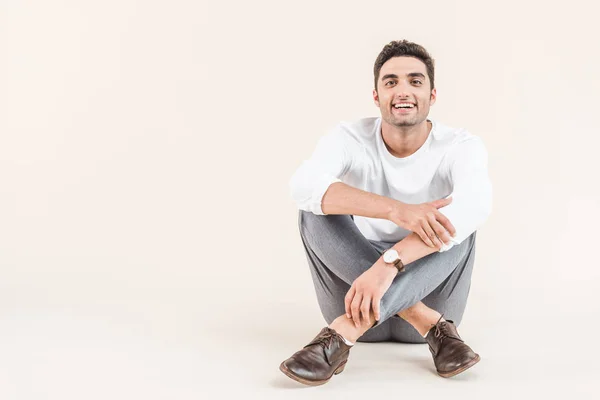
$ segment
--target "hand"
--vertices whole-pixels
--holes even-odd
[[[352,318],[356,327],[360,325],[361,312],[365,322],[369,320],[369,314],[372,308],[376,320],[380,319],[380,300],[389,288],[394,278],[398,272],[397,268],[387,265],[381,257],[377,262],[355,280],[345,297],[345,311],[348,318]]]
[[[450,222],[438,209],[451,203],[452,198],[442,199],[427,203],[417,204],[407,204],[399,202],[391,211],[388,219],[397,225],[413,232],[417,234],[425,244],[438,249],[442,247],[442,243],[437,238],[441,239],[444,243],[449,244],[450,240],[450,236],[454,236],[455,232],[455,228]]]

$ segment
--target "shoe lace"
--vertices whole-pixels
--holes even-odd
[[[317,344],[324,348],[324,349],[329,348],[334,336],[335,336],[335,332],[334,332],[330,330],[320,336],[314,339],[309,345],[312,345]]]
[[[435,337],[439,339],[440,343],[443,342],[443,339],[451,336],[450,332],[448,330],[448,326],[446,322],[447,321],[442,321],[435,326],[435,330],[434,333]]]

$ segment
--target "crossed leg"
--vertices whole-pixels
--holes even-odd
[[[364,342],[395,341],[410,343],[425,343],[425,339],[409,322],[397,315],[411,309],[426,306],[444,315],[445,319],[452,319],[458,327],[463,316],[469,291],[475,254],[475,232],[469,238],[445,252],[431,254],[408,265],[406,271],[396,277],[381,301],[381,319],[357,340]],[[298,220],[300,234],[305,250],[321,311],[328,324],[345,314],[344,298],[353,281],[374,264],[383,252],[395,244],[366,239],[358,229],[349,215],[317,215],[300,209]]]

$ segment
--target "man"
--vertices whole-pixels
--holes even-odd
[[[355,342],[391,341],[428,344],[438,375],[445,377],[454,376],[477,363],[480,358],[463,340],[457,332],[466,305],[474,259],[476,231],[490,215],[492,203],[492,189],[487,170],[487,152],[482,140],[464,129],[451,128],[426,117],[436,100],[434,81],[434,61],[422,46],[404,40],[391,42],[384,47],[375,62],[373,100],[382,113],[380,117],[341,123],[320,139],[310,159],[304,161],[290,180],[291,195],[299,207],[299,228],[321,310],[328,324],[312,341],[280,365],[280,370],[292,379],[308,385],[321,385],[344,370],[351,349]]]

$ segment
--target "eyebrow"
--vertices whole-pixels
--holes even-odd
[[[426,78],[424,74],[417,72],[413,72],[406,75],[409,77],[419,77],[424,79]],[[389,78],[392,78],[397,79],[398,77],[398,75],[394,74],[387,74],[383,76],[381,80],[383,81]]]

